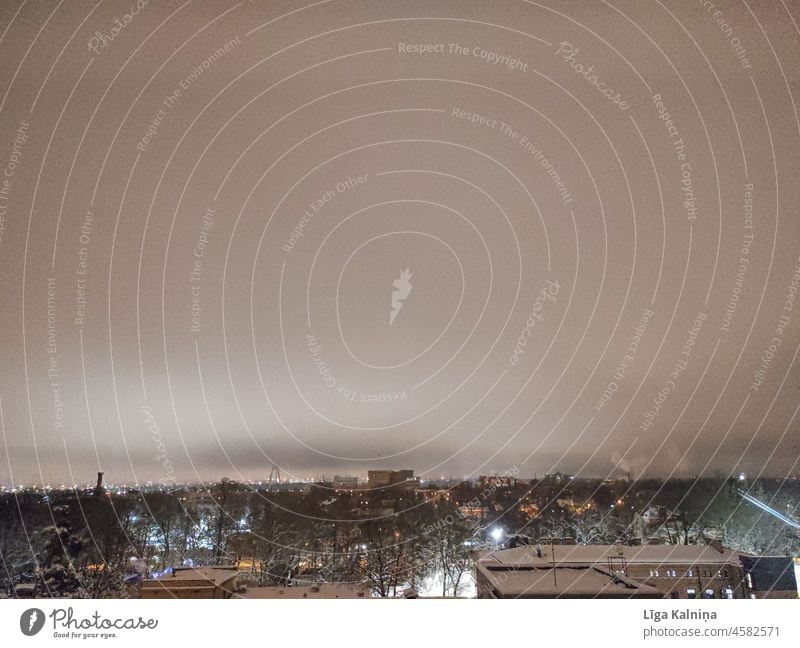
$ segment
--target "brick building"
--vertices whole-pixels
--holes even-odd
[[[591,568],[604,574],[618,577],[622,583],[631,582],[648,588],[644,593],[649,595],[653,589],[663,598],[747,598],[747,592],[743,569],[737,552],[719,546],[705,545],[647,545],[631,546],[619,545],[538,545],[524,546],[487,553],[478,560],[477,575],[480,590],[481,580],[489,582],[488,573],[496,572],[498,563],[504,565],[505,571],[531,575],[557,569],[556,576],[568,569],[577,571]],[[559,596],[571,597],[568,587]],[[636,595],[631,589],[628,594]]]

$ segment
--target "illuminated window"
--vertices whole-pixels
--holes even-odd
[[[733,599],[733,589],[729,586],[726,587],[720,590],[721,598],[729,599]]]
[[[686,593],[687,591],[687,598],[692,599],[696,598],[696,590],[693,588],[687,588]]]
[[[708,599],[713,599],[715,598],[714,591],[711,589],[705,589],[703,598]]]
[[[693,577],[693,570],[691,569],[690,568],[687,572],[687,577]]]

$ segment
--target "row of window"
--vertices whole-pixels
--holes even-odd
[[[714,571],[711,569],[701,568],[697,570],[697,576],[702,577],[727,577],[728,573],[727,569]],[[678,577],[678,570],[670,569],[665,570],[649,570],[649,577],[670,577],[674,578]],[[683,576],[691,578],[695,576],[694,569],[688,569]]]
[[[719,589],[719,598],[726,599],[734,599],[734,594],[733,589],[729,586]],[[702,598],[707,599],[713,599],[717,598],[714,590],[709,588],[703,591]],[[692,599],[698,598],[697,591],[695,588],[690,587],[686,589],[687,598]],[[670,597],[674,599],[680,598],[678,591],[674,590],[670,592]]]

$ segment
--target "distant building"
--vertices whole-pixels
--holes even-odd
[[[416,487],[418,483],[413,470],[401,470],[397,471],[387,470],[370,470],[368,473],[368,484],[369,488],[399,487]]]
[[[481,520],[488,516],[490,512],[489,506],[479,505],[468,503],[459,507],[459,510],[464,517]]]
[[[274,492],[293,492],[304,493],[310,491],[312,487],[312,484],[305,482],[282,482],[280,483],[274,483],[266,485],[266,490]]]
[[[435,502],[440,501],[450,501],[450,492],[448,489],[426,488],[415,488],[415,494],[420,498],[426,501],[426,502],[431,501]]]
[[[239,573],[235,566],[228,566],[216,566],[175,568],[171,574],[164,575],[159,578],[143,581],[141,588],[141,599],[221,599],[230,598],[237,589]]]
[[[645,523],[648,525],[660,524],[665,518],[665,516],[661,508],[655,506],[651,506],[642,513],[642,517]]]
[[[526,546],[492,552],[483,558],[489,566],[493,560],[516,565],[518,570],[527,568],[545,569],[564,568],[585,569],[589,567],[655,589],[665,598],[746,598],[746,593],[743,578],[743,572],[738,553],[727,548],[708,545],[642,545],[638,546],[616,545],[540,545]]]
[[[333,488],[337,490],[355,490],[359,488],[359,482],[358,477],[350,476],[343,476],[335,475],[333,481]]]
[[[509,475],[495,475],[493,476],[479,476],[478,483],[481,488],[493,487],[498,488],[511,488],[519,486],[522,482],[521,480]]]
[[[368,486],[371,488],[378,488],[388,486],[391,482],[392,471],[388,470],[370,470],[368,473]]]
[[[658,543],[673,534],[681,534],[684,530],[683,520],[679,514],[671,512],[664,507],[650,506],[641,513],[637,512],[633,514],[632,530],[635,537],[639,539],[641,543]]]
[[[550,473],[545,475],[544,480],[546,482],[557,484],[565,483],[575,478],[573,475],[564,474],[560,472]]]
[[[582,506],[572,497],[568,497],[564,498],[559,498],[555,501],[557,506],[563,509],[567,509],[573,511],[577,511]]]

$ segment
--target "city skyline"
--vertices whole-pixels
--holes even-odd
[[[159,0],[5,0],[0,8],[0,630],[11,641],[115,640],[119,646],[352,643],[354,637],[380,637],[381,644],[477,645],[519,640],[594,647],[703,639],[798,645],[794,613],[800,588],[800,0],[502,0]],[[397,606],[412,605],[423,640],[399,628]],[[484,600],[502,600],[482,622],[458,614]]]

